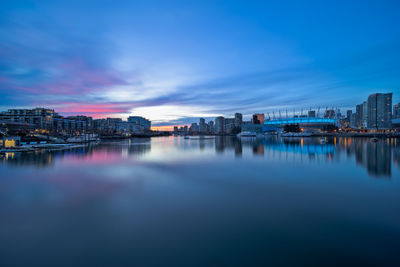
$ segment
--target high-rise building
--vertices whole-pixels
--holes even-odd
[[[399,103],[393,106],[393,118],[396,119],[400,118],[400,103]]]
[[[346,117],[350,122],[352,114],[352,110],[347,110],[346,115]]]
[[[326,110],[324,116],[324,118],[334,118],[335,116],[335,110],[333,109],[328,109],[330,110]]]
[[[383,94],[378,92],[377,94],[373,94],[368,97],[368,115],[367,128],[372,129],[391,129],[392,109],[392,93]]]
[[[316,116],[316,111],[314,110],[309,110],[308,113],[308,117],[311,118],[315,118]]]
[[[199,125],[196,123],[192,123],[189,130],[192,132],[199,132]]]
[[[242,123],[243,117],[241,113],[235,113],[235,119],[234,123],[235,127],[241,127]]]
[[[253,124],[264,124],[264,120],[265,116],[262,112],[262,114],[253,114]]]
[[[362,104],[358,105],[356,105],[355,121],[355,125],[356,127],[354,128],[360,128],[362,125]]]
[[[205,121],[205,120],[204,118],[200,118],[199,123],[199,132],[203,133],[206,132],[207,128]]]
[[[225,118],[224,121],[224,132],[228,134],[232,133],[233,128],[234,130],[235,124],[235,119],[233,118]]]
[[[210,133],[215,133],[214,121],[209,121],[208,125],[208,129]]]
[[[367,128],[368,112],[368,105],[366,101],[364,101],[362,105],[362,112],[361,127],[363,128]]]
[[[215,118],[215,133],[218,134],[223,134],[224,132],[224,117],[220,116]]]
[[[340,109],[338,109],[336,113],[336,117],[337,119],[341,119],[342,117],[342,115]]]
[[[353,128],[357,128],[357,124],[356,115],[355,113],[352,113],[350,119],[350,127]]]

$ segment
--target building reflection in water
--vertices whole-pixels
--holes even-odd
[[[260,156],[264,156],[264,145],[262,144],[256,144],[252,146],[253,150],[253,154],[256,155]]]
[[[25,166],[30,165],[41,168],[51,166],[53,163],[54,153],[53,153],[45,151],[44,152],[26,153],[6,153],[3,158],[2,161],[3,163],[7,163],[7,165],[18,167],[19,166]]]
[[[375,143],[363,138],[330,138],[327,144],[321,144],[318,138],[279,138],[275,136],[260,138],[243,138],[216,136],[214,140],[185,140],[181,138],[160,138],[153,141],[149,139],[134,139],[115,142],[107,142],[75,149],[59,151],[45,151],[30,153],[7,153],[0,158],[0,162],[9,166],[27,166],[31,165],[40,168],[53,166],[56,161],[60,159],[81,164],[88,163],[98,164],[115,162],[134,157],[144,157],[151,153],[152,141],[154,146],[166,147],[172,147],[179,150],[208,151],[214,151],[217,155],[232,154],[239,158],[246,158],[249,154],[259,157],[263,157],[267,160],[311,162],[330,161],[352,161],[366,169],[369,175],[376,177],[392,177],[392,161],[395,166],[400,167],[400,148],[397,139],[382,139]]]
[[[19,166],[32,166],[40,168],[53,166],[56,161],[62,159],[74,159],[74,161],[87,161],[91,158],[91,162],[96,163],[106,162],[114,155],[116,155],[118,160],[125,155],[132,156],[142,156],[151,151],[151,145],[150,138],[142,138],[140,139],[136,139],[126,140],[122,142],[108,142],[97,145],[88,145],[83,147],[65,150],[53,151],[38,151],[30,153],[7,153],[0,160],[5,165],[18,167]]]
[[[383,139],[376,142],[371,142],[370,139],[358,138],[330,138],[327,144],[321,144],[318,138],[280,138],[276,137],[254,138],[219,137],[215,138],[215,152],[220,153],[233,148],[235,155],[240,156],[243,154],[243,148],[249,147],[254,155],[263,156],[268,152],[268,156],[272,158],[277,158],[281,160],[289,160],[297,158],[304,160],[314,161],[322,159],[333,161],[345,160],[341,157],[344,155],[350,158],[355,158],[356,163],[364,167],[371,176],[380,177],[391,177],[391,172],[392,156],[393,154],[393,161],[396,166],[400,166],[400,149],[397,139]]]

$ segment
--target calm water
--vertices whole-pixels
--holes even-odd
[[[97,146],[67,151],[8,155],[0,160],[0,265],[51,266],[140,266],[247,265],[352,265],[356,264],[400,266],[400,140],[388,139],[374,143],[361,139],[331,139],[328,144],[320,145],[317,139],[282,140],[274,138],[255,140],[240,140],[230,137],[213,140],[187,140],[180,136],[105,143]]]

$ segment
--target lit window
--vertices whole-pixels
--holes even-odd
[[[15,140],[6,140],[5,143],[5,147],[7,148],[11,147],[15,147]]]

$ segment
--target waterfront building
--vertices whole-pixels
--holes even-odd
[[[93,118],[91,117],[80,115],[76,115],[78,116],[71,116],[66,118],[68,119],[75,120],[77,123],[77,130],[80,131],[93,131],[94,126],[93,123]]]
[[[200,118],[199,121],[199,127],[198,131],[202,133],[205,133],[207,130],[207,126],[205,122],[205,119],[204,118]]]
[[[243,119],[243,115],[240,113],[235,113],[234,122],[234,126],[237,127],[241,127]]]
[[[93,124],[94,130],[100,133],[106,131],[106,127],[107,123],[106,119],[95,119],[93,122]]]
[[[215,133],[214,121],[210,120],[212,121],[209,121],[208,125],[208,129],[210,133]]]
[[[316,111],[315,110],[312,110],[308,111],[308,117],[311,118],[315,118],[316,116]]]
[[[122,121],[122,119],[120,118],[106,118],[106,127],[109,132],[113,132],[117,131],[117,127]]]
[[[338,123],[340,127],[340,128],[344,129],[350,127],[350,124],[348,119],[346,118],[341,118],[343,119],[339,119]]]
[[[189,129],[189,131],[194,133],[195,132],[199,132],[199,125],[196,123],[192,123]]]
[[[363,128],[367,128],[368,114],[368,105],[366,101],[364,101],[362,105],[362,112],[361,127]]]
[[[261,114],[253,114],[253,124],[264,124],[265,115],[263,113]]]
[[[27,129],[34,130],[32,129],[70,133],[76,131],[82,132],[91,129],[93,124],[93,120],[91,117],[81,116],[77,116],[69,117],[65,118],[57,113],[52,109],[38,108],[33,109],[10,109],[0,114],[0,120],[5,121],[9,124],[18,124],[20,129]]]
[[[116,126],[116,132],[120,134],[131,134],[133,133],[140,134],[144,133],[144,128],[140,125],[132,122],[126,121],[120,121]]]
[[[72,119],[64,118],[63,121],[63,130],[67,133],[71,133],[76,130],[76,121]]]
[[[52,109],[38,108],[33,109],[11,109],[0,113],[0,120],[2,125],[13,132],[21,131],[22,130],[27,132],[33,130],[43,132],[47,132],[67,134],[73,134],[89,132],[108,133],[120,132],[141,133],[150,131],[151,122],[145,118],[136,116],[130,117],[129,121],[124,121],[120,118],[94,119],[91,117],[81,115],[65,117],[61,116]]]
[[[151,121],[143,117],[139,116],[132,116],[128,117],[128,122],[133,123],[142,127],[144,132],[149,131],[150,131],[151,127]]]
[[[247,123],[242,125],[242,132],[261,133],[262,133],[265,126],[262,124]]]
[[[393,119],[399,119],[400,117],[400,103],[397,104],[393,106]]]
[[[0,148],[13,148],[20,145],[21,139],[21,137],[17,136],[11,136],[9,137],[4,137],[0,138]]]
[[[388,93],[384,94],[380,93],[369,95],[368,100],[368,114],[367,129],[391,129],[392,111],[392,93]]]
[[[51,109],[39,108],[34,109],[10,109],[1,113],[0,116],[0,120],[18,123],[22,123],[31,125],[35,128],[42,129],[53,129],[53,118],[59,115],[55,111]]]
[[[233,130],[235,127],[235,118],[225,118],[224,121],[224,132],[228,134],[231,134]]]
[[[356,113],[352,113],[351,115],[350,122],[350,127],[354,129],[356,129],[358,127],[357,124],[357,118]]]
[[[362,125],[362,104],[358,104],[360,105],[356,105],[355,122],[354,128],[360,128]]]
[[[224,134],[224,117],[220,116],[215,118],[215,133],[218,134]]]

